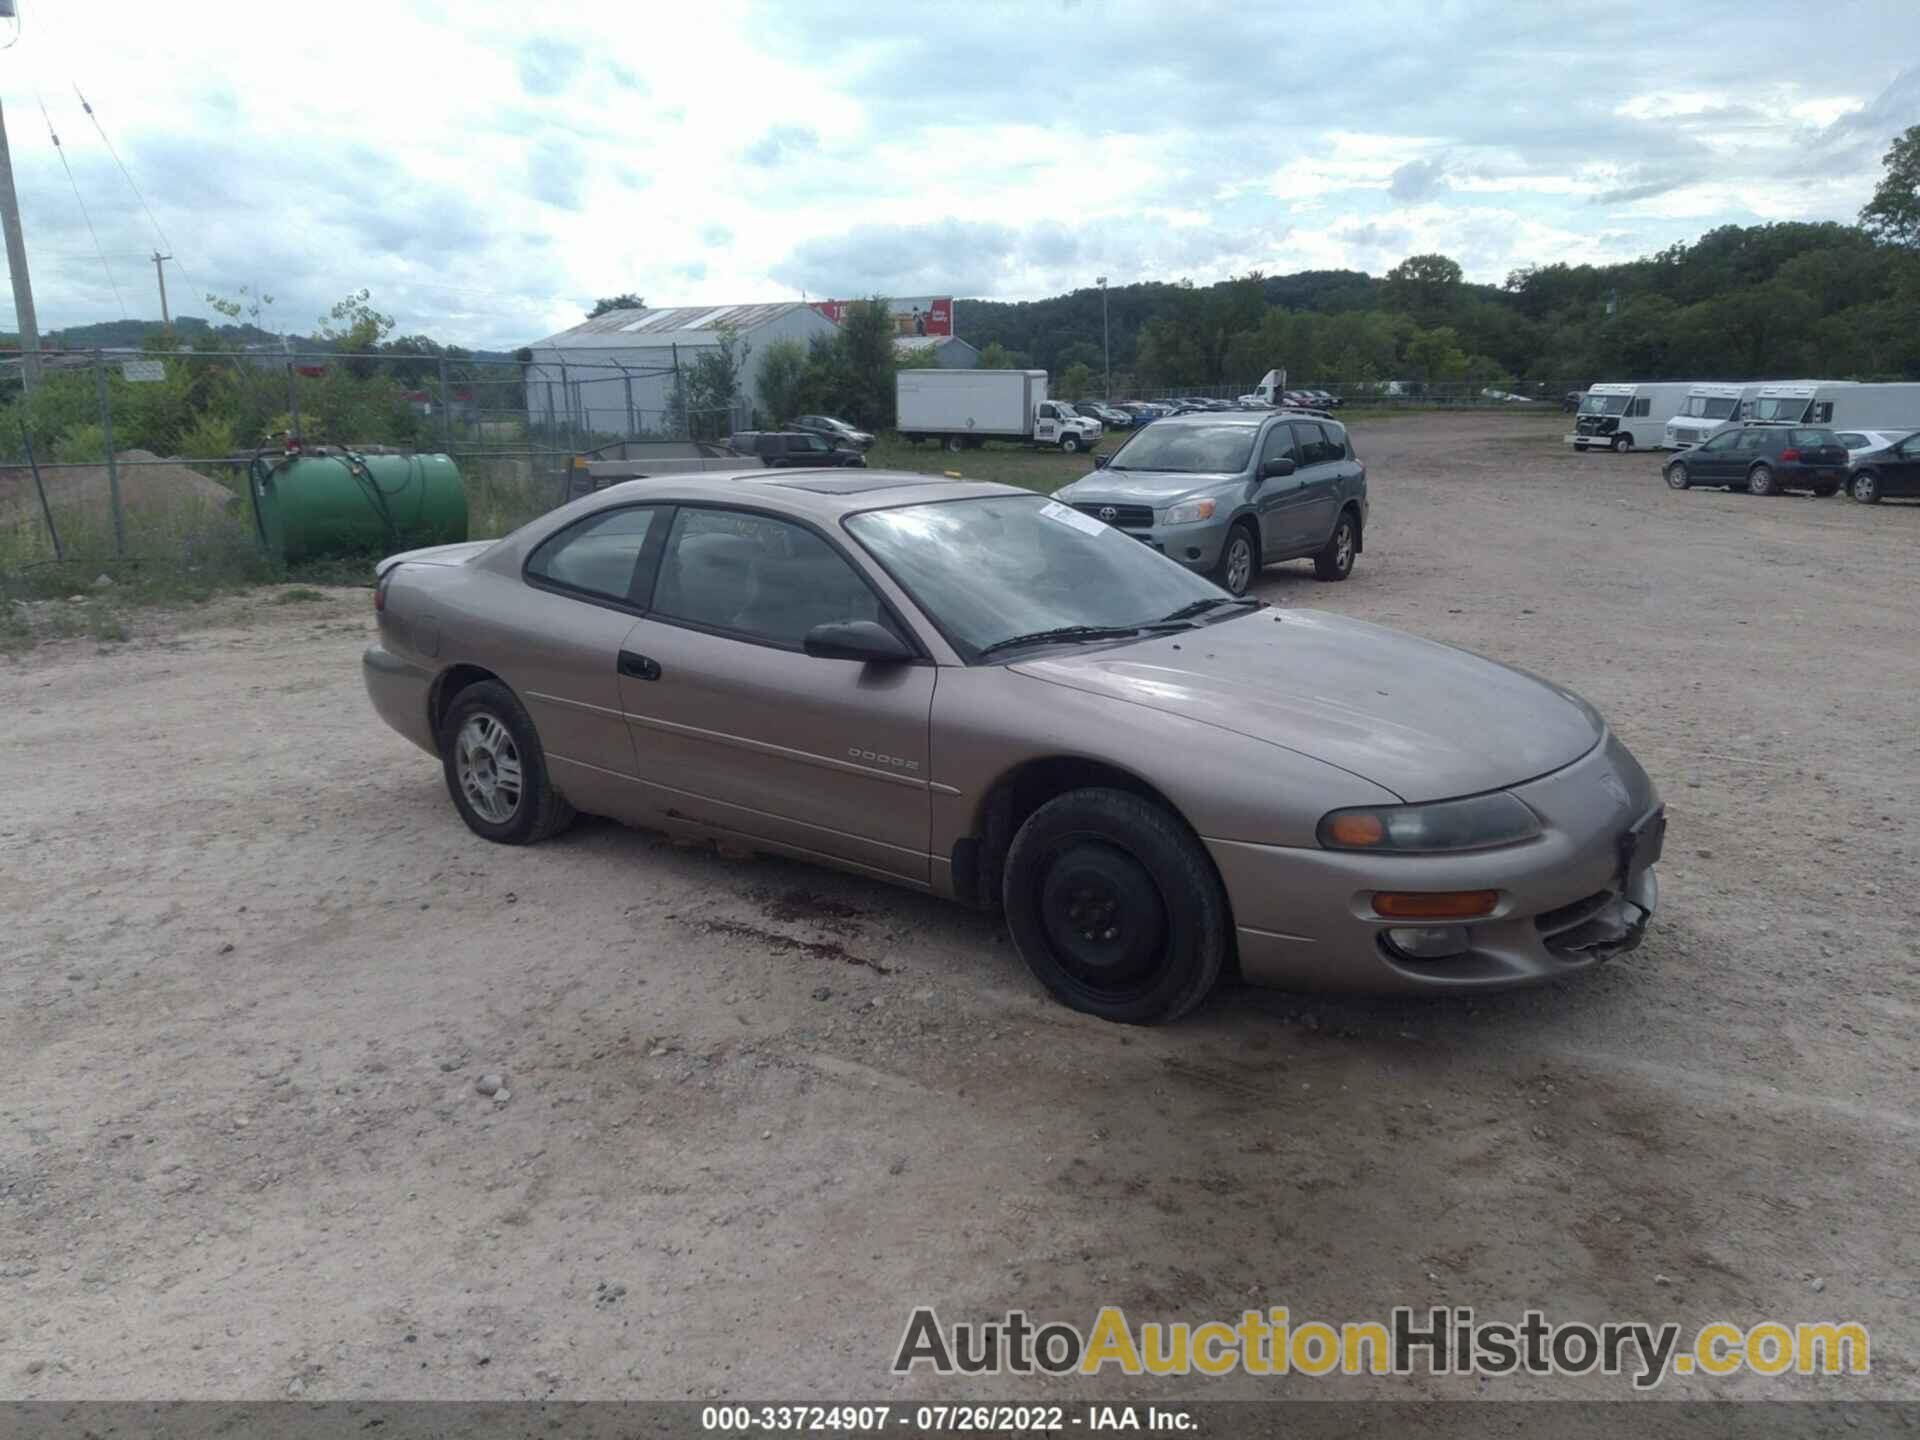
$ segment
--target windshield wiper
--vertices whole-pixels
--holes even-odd
[[[1179,608],[1160,619],[1156,624],[1166,624],[1188,619],[1222,606],[1261,606],[1266,602],[1250,597],[1212,596],[1204,597]]]
[[[1087,641],[1131,637],[1139,634],[1139,626],[1070,625],[1013,636],[989,644],[977,652],[980,657],[1002,650],[1026,645],[1053,642]]]

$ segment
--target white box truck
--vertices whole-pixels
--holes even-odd
[[[1070,452],[1092,449],[1104,432],[1099,422],[1077,414],[1066,403],[1049,400],[1045,370],[990,370],[905,369],[896,373],[896,428],[901,437],[915,443],[932,439],[951,451],[976,448],[989,439],[1055,447]]]
[[[1573,431],[1563,438],[1577,450],[1610,449],[1617,452],[1659,448],[1664,439],[1666,423],[1681,409],[1695,381],[1672,382],[1611,382],[1592,385],[1581,402]]]

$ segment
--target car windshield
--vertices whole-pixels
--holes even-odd
[[[1627,407],[1630,397],[1625,395],[1605,395],[1589,393],[1581,403],[1580,413],[1588,415],[1600,415],[1617,416],[1623,414]]]
[[[946,501],[855,513],[844,522],[847,530],[880,562],[969,662],[988,649],[1019,637],[1087,627],[1098,637],[1111,628],[1128,630],[1162,621],[1203,602],[1216,602],[1221,615],[1238,614],[1225,592],[1119,530],[1044,497],[1020,495]]]
[[[1246,468],[1258,431],[1255,423],[1230,422],[1168,425],[1144,430],[1117,450],[1108,469],[1121,470],[1232,474]]]

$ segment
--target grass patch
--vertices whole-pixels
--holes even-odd
[[[931,443],[916,446],[889,434],[878,439],[866,456],[869,466],[928,474],[958,474],[961,478],[1010,484],[1046,495],[1095,469],[1089,453],[1067,454],[1053,448],[1027,448],[1008,442],[986,442],[981,448],[952,454]],[[1097,447],[1097,452],[1112,454],[1129,432],[1108,432]]]
[[[323,592],[306,586],[299,586],[279,592],[275,597],[274,603],[280,605],[323,602],[327,598]]]

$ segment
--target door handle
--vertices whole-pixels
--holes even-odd
[[[622,649],[618,654],[618,673],[623,676],[649,681],[659,680],[662,673],[660,665],[649,657]]]

